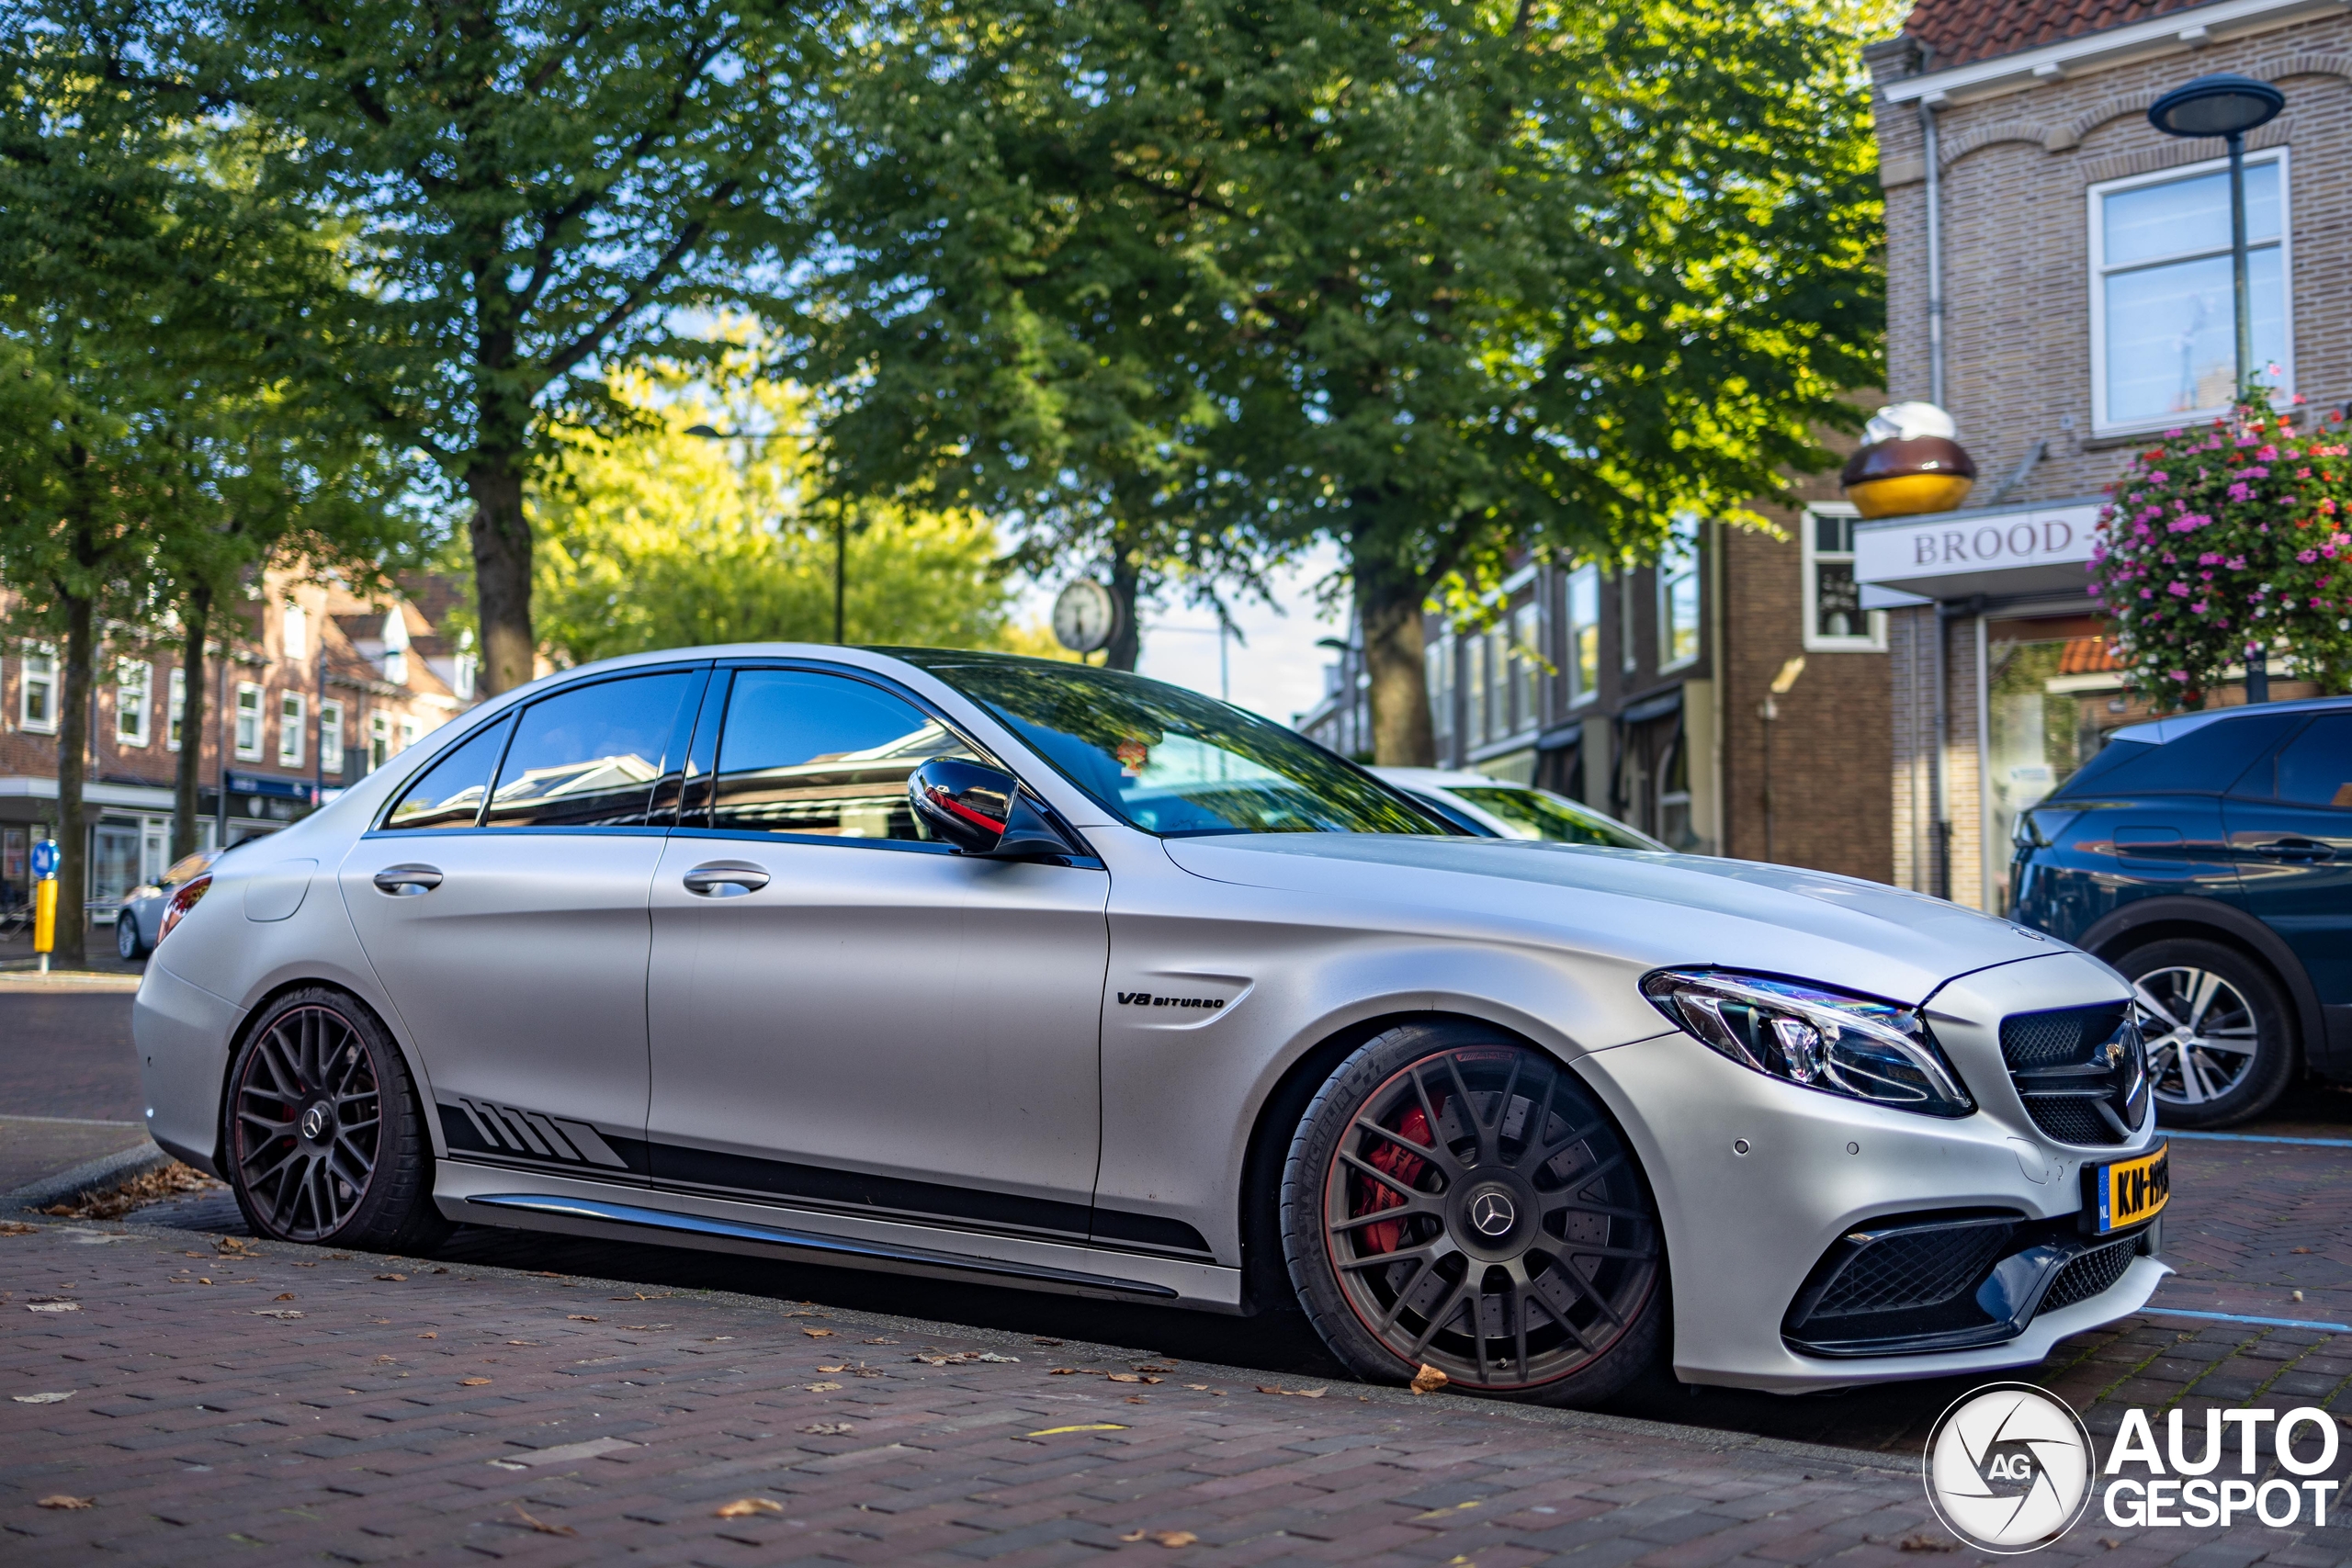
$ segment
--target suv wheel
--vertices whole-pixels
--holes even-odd
[[[1574,1073],[1542,1053],[1473,1023],[1402,1025],[1368,1042],[1343,1063],[1308,1105],[1292,1145],[1281,1188],[1280,1222],[1284,1259],[1302,1304],[1327,1346],[1366,1380],[1404,1382],[1430,1364],[1459,1389],[1557,1404],[1588,1404],[1613,1394],[1658,1359],[1668,1310],[1661,1225],[1635,1157],[1607,1112]]]
[[[2274,1103],[2291,1079],[2297,1053],[2288,1000],[2267,972],[2236,948],[2208,940],[2179,937],[2153,942],[2120,956],[2116,966],[2133,983],[2162,1124],[2188,1129],[2225,1126],[2255,1116]]]

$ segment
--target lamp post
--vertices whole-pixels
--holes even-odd
[[[2229,157],[2234,333],[2234,382],[2237,400],[2244,401],[2251,392],[2254,372],[2244,168],[2245,134],[2276,118],[2285,107],[2285,95],[2271,84],[2239,74],[2222,73],[2198,77],[2162,95],[2148,109],[2149,123],[2165,134],[2185,138],[2223,137]],[[2267,702],[2267,645],[2256,640],[2245,647],[2247,703]]]

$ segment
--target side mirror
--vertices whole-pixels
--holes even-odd
[[[1008,773],[973,761],[935,758],[918,766],[909,776],[909,798],[914,816],[931,833],[962,853],[994,858],[1024,858],[1074,855],[1077,852],[1026,798],[1017,779]]]

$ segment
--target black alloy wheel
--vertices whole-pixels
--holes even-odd
[[[241,1210],[256,1234],[284,1241],[412,1249],[437,1240],[447,1228],[429,1200],[430,1155],[413,1090],[396,1049],[375,1017],[345,994],[308,988],[282,998],[250,1032],[233,1066],[224,1114],[223,1161]]]
[[[1543,1053],[1469,1025],[1413,1025],[1388,1032],[1355,1054],[1307,1110],[1284,1179],[1283,1235],[1294,1281],[1326,1342],[1362,1375],[1392,1381],[1433,1365],[1462,1389],[1560,1403],[1589,1403],[1615,1392],[1656,1359],[1665,1311],[1663,1247],[1656,1211],[1635,1160],[1607,1112],[1574,1074]]]

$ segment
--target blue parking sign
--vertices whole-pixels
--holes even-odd
[[[44,839],[36,842],[32,848],[31,860],[33,874],[37,880],[48,880],[56,877],[60,860],[59,846],[54,840]]]

